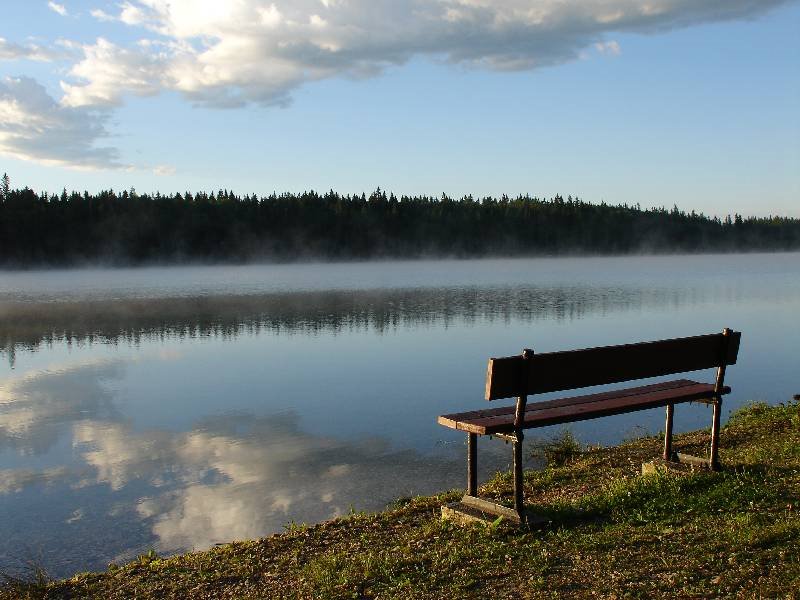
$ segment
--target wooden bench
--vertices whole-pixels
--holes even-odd
[[[516,397],[516,406],[473,411],[438,416],[439,424],[466,432],[468,444],[467,477],[467,493],[460,504],[467,517],[475,512],[506,517],[518,523],[526,519],[523,507],[523,475],[522,446],[524,429],[554,425],[666,406],[666,420],[663,456],[664,461],[705,465],[712,470],[719,470],[718,450],[722,396],[731,390],[724,385],[726,366],[736,363],[741,334],[726,328],[722,333],[657,341],[538,354],[526,348],[521,355],[489,359],[485,398],[491,400]],[[477,438],[480,434],[496,436],[513,443],[514,510],[477,498]],[[696,401],[713,405],[710,455],[708,461],[673,451],[672,438],[674,404]],[[619,390],[570,397],[528,404],[528,395],[576,389],[713,368],[717,369],[715,383],[703,383],[686,379],[679,379]]]

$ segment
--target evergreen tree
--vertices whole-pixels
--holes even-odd
[[[527,195],[499,198],[396,196],[378,187],[372,194],[341,195],[331,190],[323,195],[310,191],[298,194],[237,196],[234,191],[222,188],[213,193],[139,194],[132,188],[119,194],[111,190],[95,194],[62,191],[60,197],[24,190],[11,190],[7,175],[2,180],[3,201],[0,205],[0,265],[67,265],[110,256],[120,263],[167,262],[171,260],[238,261],[253,259],[295,260],[306,258],[361,259],[384,257],[407,258],[437,255],[460,257],[527,255],[589,252],[606,253],[677,251],[800,250],[800,220],[786,217],[753,218],[736,214],[722,219],[673,208],[642,209],[639,205],[590,204],[573,195],[544,199]]]

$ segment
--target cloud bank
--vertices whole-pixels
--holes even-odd
[[[76,168],[112,169],[125,168],[115,148],[97,144],[107,136],[108,109],[121,105],[127,96],[150,96],[175,91],[195,105],[223,108],[289,105],[294,90],[307,83],[334,77],[372,78],[390,67],[403,64],[416,57],[491,71],[528,70],[565,63],[588,55],[587,51],[613,58],[622,52],[613,35],[634,33],[648,34],[705,23],[755,17],[788,0],[491,0],[189,0],[123,0],[112,8],[89,10],[98,27],[128,25],[137,42],[121,44],[103,35],[88,43],[59,39],[55,43],[69,49],[68,55],[34,45],[23,45],[0,38],[0,60],[71,61],[60,65],[62,97],[56,101],[35,81],[24,76],[0,81],[0,153],[27,160]],[[61,15],[69,15],[65,5],[52,1],[48,8]],[[155,166],[154,173],[167,176],[174,171],[170,166]]]
[[[42,85],[28,77],[9,77],[0,81],[0,153],[24,160],[30,160],[49,165],[58,165],[89,169],[122,168],[117,150],[109,147],[98,147],[94,144],[98,139],[108,136],[105,125],[108,118],[107,114],[83,108],[73,108],[59,104],[50,96]]]
[[[22,45],[10,42],[4,38],[0,37],[0,60],[16,60],[23,59],[44,62],[49,62],[54,59],[55,55],[52,51],[41,47],[37,45]]]
[[[83,46],[83,59],[70,70],[71,82],[64,82],[65,104],[72,106],[118,105],[125,94],[148,95],[164,90],[178,91],[196,104],[220,107],[235,107],[253,103],[263,105],[286,105],[294,89],[305,83],[331,77],[368,77],[418,56],[489,70],[528,70],[575,60],[588,48],[612,55],[619,53],[619,45],[608,36],[620,33],[650,33],[709,22],[753,17],[783,2],[777,0],[541,0],[234,0],[128,0],[119,5],[116,15],[97,10],[93,14],[101,21],[114,20],[142,30],[152,37],[140,41],[135,47],[122,48],[105,39]]]
[[[62,16],[68,16],[68,12],[66,8],[63,4],[59,4],[51,0],[47,4],[48,8],[54,12]]]

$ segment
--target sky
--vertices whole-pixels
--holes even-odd
[[[0,171],[9,173],[13,185],[41,191],[123,189],[170,192],[227,189],[240,193],[298,192],[311,189],[367,194],[378,187],[405,195],[575,195],[587,201],[673,207],[722,216],[729,214],[800,216],[800,1],[782,0],[3,0],[0,18]]]

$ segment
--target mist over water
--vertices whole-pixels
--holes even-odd
[[[800,254],[440,261],[26,272],[0,273],[0,512],[0,564],[31,558],[59,576],[129,558],[152,547],[161,552],[173,552],[277,532],[289,521],[317,521],[356,510],[377,510],[401,495],[430,493],[464,485],[464,436],[436,425],[437,414],[487,407],[482,398],[487,357],[514,354],[529,346],[539,352],[714,332],[728,326],[743,332],[739,363],[729,369],[727,381],[735,390],[726,400],[724,414],[750,399],[778,403],[799,392],[800,308]],[[572,425],[571,430],[581,442],[608,444],[663,428],[660,409]],[[510,449],[501,442],[480,441],[482,478],[510,463]],[[705,406],[681,406],[675,411],[678,430],[707,426],[711,415]],[[553,435],[557,430],[531,431],[529,437]],[[710,381],[714,374],[701,372],[689,376]]]

